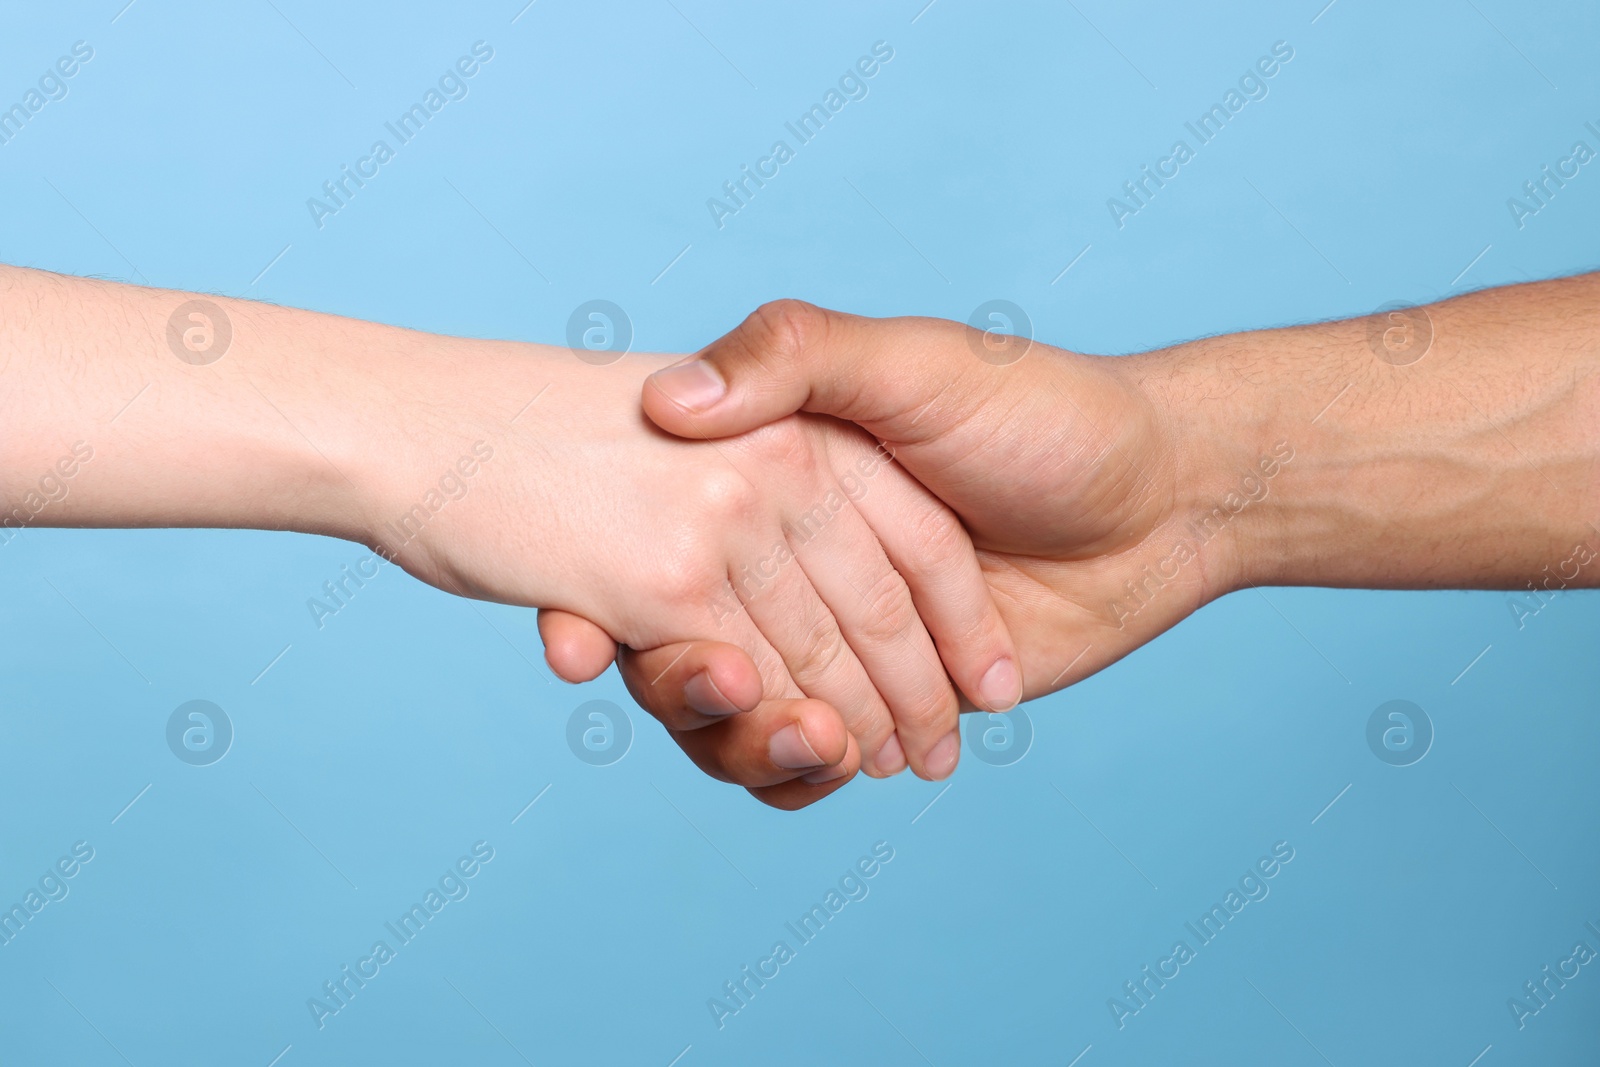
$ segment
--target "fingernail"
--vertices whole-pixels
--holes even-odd
[[[686,705],[692,710],[707,717],[723,717],[737,713],[741,710],[724,696],[717,687],[707,671],[701,671],[693,676],[684,686],[683,692]]]
[[[820,767],[826,762],[818,756],[807,742],[797,723],[791,723],[771,736],[769,743],[769,757],[777,767],[793,770],[801,770]]]
[[[696,359],[655,372],[650,379],[659,390],[680,406],[690,411],[699,411],[714,405],[726,393],[726,384],[716,370],[703,360]]]
[[[902,746],[897,734],[892,734],[880,750],[875,761],[875,765],[879,772],[885,775],[894,775],[905,769],[907,765]]]
[[[849,773],[845,766],[841,765],[812,772],[802,777],[803,781],[809,784],[822,784],[833,781],[845,776]]]
[[[1021,699],[1021,678],[1015,663],[1010,657],[1002,657],[990,667],[979,682],[979,698],[994,712],[1006,711],[1015,706]]]
[[[954,730],[939,741],[929,752],[924,762],[925,771],[932,780],[944,780],[955,770],[959,757],[960,739],[959,730]]]

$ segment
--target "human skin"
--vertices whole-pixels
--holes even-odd
[[[1600,274],[1487,290],[1397,314],[1213,337],[1129,357],[1105,358],[990,336],[941,319],[863,319],[788,301],[766,306],[696,357],[649,379],[642,402],[654,422],[676,433],[714,439],[802,409],[850,419],[893,447],[902,465],[956,511],[978,545],[985,574],[1021,652],[1026,696],[1053,692],[1105,667],[1223,594],[1256,586],[1549,590],[1600,585]],[[624,678],[647,709],[668,715],[683,697],[673,686],[640,684],[674,656],[682,676],[707,668],[720,685],[735,686],[749,666],[733,648],[699,643],[634,653],[619,661]],[[551,612],[542,624],[562,652],[584,647],[585,621]],[[592,671],[596,664],[551,656],[559,673]]]
[[[610,366],[590,366],[565,348],[445,337],[270,305],[0,267],[0,540],[22,527],[241,527],[318,533],[366,543],[420,579],[460,596],[581,613],[622,644],[645,649],[716,637],[753,657],[753,670],[724,689],[669,672],[693,697],[669,728],[696,728],[683,745],[705,770],[740,782],[777,807],[807,803],[837,788],[863,764],[876,776],[911,768],[927,778],[948,776],[959,755],[957,680],[970,697],[982,699],[985,675],[1001,663],[1001,691],[984,706],[1011,706],[1020,694],[1014,653],[960,524],[860,429],[810,414],[708,444],[671,438],[645,421],[636,400],[645,377],[671,357],[630,356]],[[758,716],[731,714],[752,701],[768,709]]]

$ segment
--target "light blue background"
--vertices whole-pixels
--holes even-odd
[[[0,956],[0,1062],[21,1064],[672,1063],[1111,1064],[1579,1064],[1600,1060],[1600,967],[1589,967],[1519,1032],[1505,1002],[1600,922],[1596,600],[1563,593],[1520,631],[1503,594],[1272,591],[1231,596],[1098,677],[1026,708],[1038,734],[1025,759],[1001,768],[967,757],[951,784],[861,781],[811,811],[783,815],[699,774],[642,713],[631,752],[609,768],[582,764],[565,744],[567,716],[586,699],[627,700],[614,673],[574,690],[547,676],[531,612],[454,600],[390,569],[319,633],[304,602],[361,549],[329,539],[251,532],[26,532],[0,550],[5,626],[0,775],[0,903],[14,901],[77,840],[97,855]],[[432,330],[562,343],[572,308],[598,296],[629,310],[640,350],[691,350],[781,294],[870,314],[923,313],[960,319],[997,296],[1027,308],[1040,338],[1089,351],[1128,352],[1206,333],[1345,315],[1594,266],[1600,173],[1591,165],[1521,230],[1505,202],[1600,120],[1594,5],[1472,2],[1178,5],[809,2],[761,9],[699,0],[408,5],[97,0],[94,4],[10,6],[0,41],[0,104],[10,105],[77,39],[96,55],[0,154],[0,260],[261,299]],[[719,232],[704,203],[880,39],[896,52],[869,87]],[[496,52],[470,86],[319,232],[306,203],[479,38]],[[496,858],[320,1032],[305,1003],[480,838]],[[1122,1031],[1106,1004],[1279,840],[1295,860]],[[1280,39],[1295,58],[1121,231],[1105,203]],[[721,1031],[705,1005],[880,840],[895,859]],[[196,697],[224,706],[238,733],[226,758],[204,769],[180,763],[163,740],[170,711]],[[1438,731],[1427,758],[1402,769],[1375,759],[1363,734],[1371,710],[1395,697],[1421,704]]]

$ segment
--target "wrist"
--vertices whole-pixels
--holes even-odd
[[[211,398],[217,409],[207,429],[217,448],[221,502],[242,510],[228,525],[295,531],[363,541],[370,530],[368,518],[382,490],[386,456],[393,458],[396,437],[411,417],[386,384],[388,355],[397,337],[408,336],[408,331],[246,301],[220,302],[233,330],[232,350],[214,365],[163,371],[182,380],[175,394],[191,409]]]
[[[458,492],[449,471],[499,424],[501,432],[516,409],[499,410],[509,402],[525,346],[449,337],[252,302],[218,300],[233,335],[229,353],[210,366],[185,366],[159,360],[152,410],[138,413],[135,429],[151,442],[134,450],[144,471],[174,467],[160,455],[163,426],[177,420],[193,431],[189,484],[172,495],[173,525],[215,525],[288,530],[345,538],[393,551],[385,531],[445,481],[445,491]]]
[[[1216,593],[1250,585],[1311,585],[1381,588],[1520,588],[1550,567],[1600,554],[1600,504],[1595,473],[1600,469],[1600,349],[1592,340],[1594,281],[1569,279],[1471,295],[1403,313],[1212,338],[1149,354],[1144,379],[1159,403],[1179,455],[1179,510],[1227,529],[1201,550]],[[1600,565],[1564,577],[1569,584],[1600,585]]]
[[[1281,504],[1294,478],[1302,437],[1293,428],[1294,398],[1281,395],[1284,374],[1266,369],[1272,352],[1256,335],[1246,334],[1188,342],[1128,358],[1134,379],[1156,411],[1173,458],[1174,481],[1169,540],[1184,542],[1197,555],[1203,576],[1202,602],[1251,586],[1274,583],[1289,565]]]
[[[524,434],[547,415],[551,394],[572,393],[562,388],[564,363],[544,346],[448,337],[385,328],[380,347],[344,369],[355,395],[363,398],[340,437],[345,458],[338,465],[349,474],[341,507],[358,522],[356,538],[391,558],[403,554],[420,565],[415,548],[436,540],[504,465],[513,435]],[[527,497],[520,502],[528,511],[523,530],[536,531],[541,501]]]

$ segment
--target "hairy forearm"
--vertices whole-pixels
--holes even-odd
[[[489,358],[514,346],[453,339],[248,301],[116,284],[0,266],[0,525],[12,530],[28,526],[194,526],[290,529],[361,539],[368,537],[371,513],[385,502],[386,483],[403,474],[407,437],[426,433],[427,391],[438,388],[452,359]],[[458,442],[440,442],[442,456]]]
[[[1183,509],[1224,531],[1208,552],[1220,588],[1270,584],[1389,588],[1510,588],[1600,585],[1600,291],[1600,274],[1478,292],[1400,314],[1212,338],[1141,356],[1138,373],[1176,430]]]

